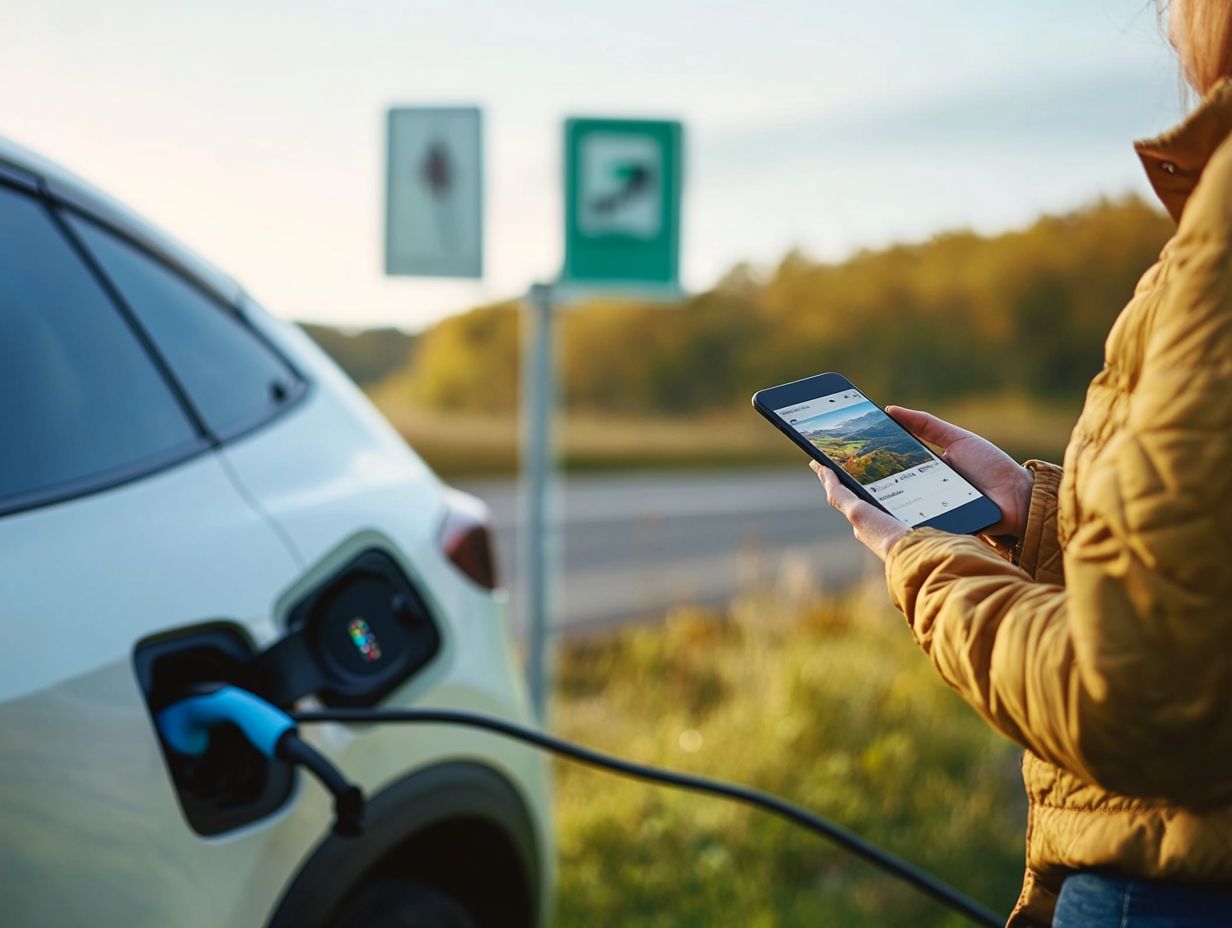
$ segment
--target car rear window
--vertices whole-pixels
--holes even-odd
[[[0,511],[16,508],[102,481],[119,479],[189,452],[202,442],[169,386],[129,325],[68,241],[42,202],[0,185]]]
[[[274,415],[300,384],[292,370],[255,334],[233,309],[220,303],[165,264],[121,238],[87,220],[69,216],[69,222],[151,338],[211,431],[221,439],[240,432]]]

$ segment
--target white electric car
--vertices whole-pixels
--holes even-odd
[[[234,728],[216,728],[204,756],[186,759],[164,748],[151,715],[199,686],[230,682],[288,705],[451,707],[530,721],[511,642],[503,593],[496,589],[485,511],[478,502],[443,485],[324,354],[299,329],[262,311],[235,282],[110,198],[40,157],[0,139],[0,655],[0,922],[14,926],[219,926],[284,928],[534,926],[546,920],[553,875],[548,766],[534,751],[482,732],[437,726],[304,726],[303,734],[369,795],[367,828],[359,838],[332,835],[330,798],[315,780],[256,753]]]

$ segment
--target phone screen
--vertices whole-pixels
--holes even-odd
[[[980,492],[859,392],[851,389],[773,411],[828,458],[841,467],[887,510],[902,522],[914,526],[966,504],[980,496]]]

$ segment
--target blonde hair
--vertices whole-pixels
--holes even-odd
[[[1186,81],[1200,94],[1205,94],[1221,77],[1232,76],[1232,2],[1228,0],[1178,0],[1169,4],[1171,17],[1170,32],[1177,49]]]

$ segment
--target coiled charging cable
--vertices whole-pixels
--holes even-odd
[[[765,792],[735,784],[623,760],[496,717],[462,711],[438,709],[315,709],[285,713],[249,692],[228,686],[206,695],[191,696],[157,714],[156,721],[167,746],[182,753],[202,754],[208,744],[208,728],[226,721],[238,726],[256,747],[269,756],[305,766],[334,796],[337,833],[355,834],[362,829],[363,794],[343,777],[326,758],[297,736],[296,723],[378,724],[383,723],[452,725],[479,729],[516,740],[577,762],[615,774],[665,786],[715,796],[769,812],[830,841],[915,888],[974,923],[994,928],[1004,925],[1004,919],[922,869],[875,846],[853,832],[802,807]]]

